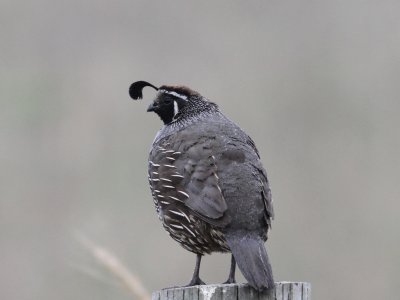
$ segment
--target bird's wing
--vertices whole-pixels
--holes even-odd
[[[270,228],[271,226],[271,220],[274,219],[274,214],[271,191],[267,177],[267,175],[265,169],[260,165],[256,167],[259,171],[262,184],[262,197],[264,202],[265,208],[265,218],[267,223]]]
[[[202,159],[195,161],[190,159],[185,166],[184,171],[190,179],[186,181],[185,187],[191,197],[190,196],[185,204],[190,208],[205,217],[212,219],[217,219],[221,218],[227,209],[227,205],[219,185],[219,179],[217,173],[217,168],[214,156],[210,155]]]
[[[258,150],[254,142],[249,135],[246,138],[246,143],[253,149],[256,154],[258,158],[259,159],[255,161],[254,166],[257,171],[258,171],[259,177],[261,181],[262,187],[262,197],[264,202],[265,208],[265,218],[267,223],[270,228],[271,226],[271,221],[274,217],[274,211],[273,209],[271,189],[270,189],[266,171],[262,165],[260,159],[259,151]]]
[[[205,221],[213,225],[222,226],[226,225],[229,221],[224,214],[227,209],[227,205],[222,193],[219,183],[218,172],[216,162],[211,150],[210,142],[206,141],[202,141],[181,150],[181,144],[174,147],[168,144],[162,146],[158,146],[150,153],[149,172],[149,178],[153,193],[153,197],[169,202],[182,203],[193,211],[193,213]]]

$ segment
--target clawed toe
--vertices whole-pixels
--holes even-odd
[[[199,285],[203,285],[207,284],[200,279],[201,278],[195,278],[197,279],[192,279],[189,283],[189,284],[184,287],[189,287]]]
[[[222,284],[236,284],[236,280],[233,278],[234,279],[228,278],[228,280]]]
[[[204,285],[207,283],[203,282],[204,281],[199,278],[198,280],[191,280],[188,285],[185,285],[185,287],[193,286],[198,285]]]

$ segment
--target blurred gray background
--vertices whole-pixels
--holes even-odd
[[[395,299],[400,281],[399,125],[400,101],[400,2],[367,0],[315,1],[98,1],[88,0],[52,1],[48,0],[22,1],[1,0],[0,9],[0,164],[0,299],[132,299],[131,295],[75,238],[81,233],[110,250],[152,290],[189,283],[196,257],[183,249],[165,234],[155,214],[147,182],[147,156],[150,145],[161,123],[157,116],[144,112],[155,92],[147,88],[143,102],[133,102],[128,95],[128,87],[135,80],[146,80],[156,84],[185,84],[218,103],[224,112],[252,136],[258,146],[272,185],[276,216],[267,246],[277,280],[312,282],[313,299]],[[216,254],[204,259],[201,276],[208,283],[225,282],[229,267],[229,255]]]

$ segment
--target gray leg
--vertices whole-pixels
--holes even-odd
[[[233,255],[231,255],[231,266],[229,275],[228,280],[223,284],[231,284],[236,283],[235,276],[236,263],[235,259]]]
[[[193,276],[190,282],[187,286],[204,285],[205,283],[201,280],[199,276],[200,266],[202,255],[198,254],[197,253],[196,263],[194,271]]]

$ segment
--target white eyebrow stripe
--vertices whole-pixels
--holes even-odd
[[[177,101],[174,101],[174,118],[179,112],[179,110],[178,106]]]
[[[169,91],[162,89],[160,89],[159,92],[169,94],[173,96],[177,97],[183,100],[187,100],[187,96],[180,94],[174,91]]]

